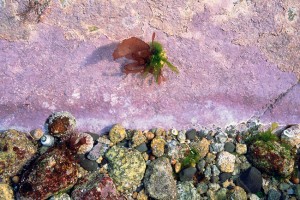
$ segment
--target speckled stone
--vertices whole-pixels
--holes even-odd
[[[144,135],[143,132],[138,130],[139,131],[135,131],[133,134],[132,140],[133,144],[132,147],[136,147],[142,144],[143,143],[145,143],[147,139]]]
[[[200,159],[202,159],[206,156],[209,151],[209,147],[211,143],[212,142],[206,139],[207,138],[202,138],[200,141],[196,142],[194,142],[190,143],[190,147],[193,148],[195,148],[199,154]]]
[[[235,200],[247,200],[247,194],[244,190],[244,189],[238,186],[236,186],[232,192],[231,196],[230,194],[230,199]]]
[[[144,178],[144,183],[146,191],[149,195],[151,197],[156,199],[165,200],[173,200],[177,199],[176,192],[176,180],[173,178],[172,173],[172,168],[170,162],[167,158],[158,158],[150,163],[150,164],[147,168]]]
[[[191,181],[187,181],[183,182],[178,182],[177,185],[177,199],[180,200],[199,200],[201,198],[199,193],[197,191],[197,189],[196,189]]]
[[[217,165],[220,170],[220,171],[225,172],[232,172],[234,171],[235,161],[235,156],[229,153],[224,151],[225,152],[221,152],[218,156],[217,161]]]
[[[113,126],[109,132],[109,138],[111,142],[115,144],[121,142],[124,138],[125,140],[126,135],[126,131],[124,127],[122,125],[118,124],[117,124]]]
[[[146,165],[143,157],[141,153],[134,149],[129,149],[121,147],[114,146],[108,150],[105,155],[109,163],[108,171],[110,176],[114,181],[117,187],[118,191],[123,192],[127,192],[132,193],[139,185],[144,176],[145,171],[146,169]]]
[[[247,146],[248,145],[244,144],[237,143],[236,146],[236,152],[241,155],[248,153],[247,152]]]
[[[163,155],[164,153],[164,149],[166,142],[164,139],[160,138],[154,138],[151,143],[151,147],[152,153],[154,156],[159,157]]]
[[[0,179],[4,182],[9,183],[9,178],[17,174],[23,167],[26,164],[33,158],[37,151],[37,146],[34,141],[27,138],[27,133],[21,132],[11,129],[0,133]]]
[[[4,183],[0,183],[0,199],[3,200],[13,200],[14,198],[14,194],[12,188],[11,189],[10,185]]]

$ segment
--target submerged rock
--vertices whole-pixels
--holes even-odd
[[[175,200],[176,198],[176,180],[173,178],[172,173],[172,168],[170,162],[167,158],[159,158],[151,162],[146,171],[144,179],[144,183],[146,190],[147,193],[153,198],[161,200]]]
[[[31,159],[37,151],[37,147],[34,142],[27,138],[25,133],[14,130],[8,130],[0,134],[0,181],[1,179],[5,182],[9,182],[9,178],[17,174]]]
[[[146,169],[146,165],[142,154],[138,151],[134,149],[129,149],[122,147],[114,146],[108,150],[105,156],[109,162],[109,166],[108,169],[110,177],[112,178],[117,186],[118,191],[123,192],[131,192],[135,190],[138,186],[143,178]]]
[[[237,185],[238,185],[244,188],[247,192],[252,193],[256,193],[260,191],[262,187],[262,175],[260,171],[254,167],[252,167],[241,173],[240,177],[237,180]]]
[[[119,194],[113,181],[108,175],[104,175],[97,172],[91,174],[90,175],[79,180],[77,184],[74,186],[74,190],[72,192],[71,196],[73,200],[89,199],[98,200],[106,199],[107,200],[125,200],[125,198]]]
[[[17,197],[21,199],[31,200],[40,199],[45,199],[55,194],[66,190],[71,188],[77,181],[78,171],[76,163],[74,157],[73,153],[63,145],[58,146],[50,148],[33,163],[32,167],[27,170],[23,175],[21,180]]]
[[[279,143],[276,141],[270,141],[266,142],[262,141],[257,141],[250,145],[249,150],[249,157],[248,157],[252,164],[259,169],[269,174],[273,175],[277,175],[285,177],[289,176],[293,171],[294,167],[294,157],[292,151]]]

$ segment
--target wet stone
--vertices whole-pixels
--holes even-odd
[[[190,168],[183,169],[180,173],[180,180],[183,181],[189,181],[193,180],[193,176],[195,175],[196,171],[197,171],[195,167],[188,167]]]
[[[220,132],[216,134],[215,138],[218,143],[225,143],[227,141],[228,137],[226,133],[224,132]]]
[[[267,196],[268,196],[267,199],[268,200],[280,200],[281,194],[280,192],[274,189],[270,189]]]
[[[224,150],[230,153],[233,153],[235,149],[235,147],[234,143],[230,142],[226,142],[224,146]]]
[[[203,172],[205,169],[205,164],[206,164],[205,160],[200,160],[197,164],[197,169],[201,172]]]
[[[105,152],[110,148],[109,144],[105,144],[105,143],[98,142],[98,144],[96,144],[88,154],[87,158],[91,160],[97,160],[99,157],[104,156]]]
[[[85,155],[81,154],[79,156],[78,154],[79,162],[80,166],[82,167],[86,170],[91,172],[95,171],[99,169],[98,164],[95,160],[91,160],[86,158]]]
[[[237,143],[236,146],[236,152],[241,155],[248,153],[247,152],[247,146],[248,145],[244,144]]]
[[[220,170],[220,171],[225,172],[232,172],[234,171],[235,163],[235,156],[229,153],[224,151],[225,152],[221,152],[218,156],[217,161],[217,165]]]
[[[219,175],[220,179],[221,184],[222,183],[231,178],[232,176],[232,174],[230,173],[222,173]]]
[[[164,153],[164,148],[166,143],[165,140],[164,140],[161,138],[154,138],[151,143],[152,154],[157,157],[159,157],[163,155]]]
[[[199,194],[203,194],[207,192],[208,188],[208,185],[206,183],[202,182],[200,182],[197,186],[197,190]]]
[[[0,182],[0,199],[3,200],[10,200],[14,199],[14,196],[13,191],[10,185],[3,183]]]
[[[200,194],[199,194],[191,181],[186,181],[184,182],[178,182],[177,187],[177,200],[197,200],[201,199]]]
[[[218,183],[219,179],[219,177],[217,176],[212,176],[210,180],[212,184],[213,183]]]
[[[126,131],[124,127],[122,126],[123,125],[117,124],[113,126],[109,132],[109,138],[111,142],[115,144],[120,142],[125,139],[126,135]]]
[[[148,149],[147,145],[145,144],[147,143],[143,143],[136,147],[137,150],[141,152],[146,152]]]
[[[195,129],[192,129],[188,131],[187,130],[186,135],[187,139],[192,140],[190,141],[195,140],[197,132]]]
[[[237,186],[235,187],[234,188],[233,192],[230,196],[230,199],[233,200],[247,200],[247,194],[244,190],[244,189],[238,186]]]
[[[220,152],[224,150],[224,143],[212,143],[210,146],[210,152],[215,154]]]
[[[144,183],[146,191],[152,198],[163,200],[175,200],[176,198],[176,180],[173,178],[172,173],[172,168],[170,162],[167,158],[157,158],[157,159],[151,162],[146,171],[144,179]]]
[[[247,170],[241,173],[241,174],[237,181],[237,185],[241,186],[243,188],[248,192],[252,193],[256,193],[260,191],[262,187],[262,176],[260,171],[254,167],[252,167]]]
[[[178,135],[177,136],[178,141],[181,143],[185,143],[186,139],[186,131],[179,131]]]

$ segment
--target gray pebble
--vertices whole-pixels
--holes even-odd
[[[142,144],[136,147],[137,150],[141,152],[146,152],[148,149],[146,143],[142,143]]]
[[[184,169],[180,172],[180,181],[189,181],[193,180],[193,176],[194,176],[197,170],[195,169],[197,168],[191,167]]]
[[[233,153],[235,151],[235,147],[234,143],[230,142],[226,142],[224,146],[224,150],[230,153]]]

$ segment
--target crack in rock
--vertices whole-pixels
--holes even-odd
[[[299,84],[300,84],[300,81],[296,81],[298,82],[294,84],[285,91],[281,93],[275,98],[272,100],[267,104],[263,107],[262,108],[260,112],[255,116],[253,117],[257,118],[261,118],[264,114],[268,112],[268,111],[271,112],[274,107],[290,92],[293,88]]]

